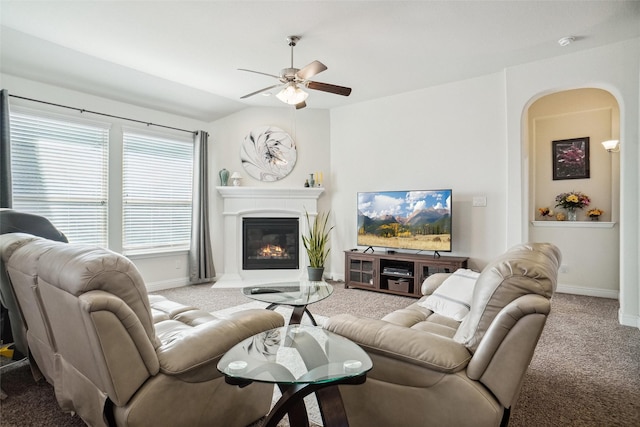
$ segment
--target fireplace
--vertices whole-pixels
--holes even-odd
[[[216,188],[223,199],[223,237],[221,246],[223,250],[224,258],[222,273],[215,283],[215,287],[238,287],[268,283],[300,280],[306,277],[306,267],[308,260],[301,237],[309,232],[306,220],[307,213],[313,222],[317,214],[317,202],[324,189],[319,187],[299,187],[293,188],[268,186],[260,187],[232,186],[222,186]],[[258,270],[245,268],[243,260],[243,237],[244,219],[281,218],[297,221],[298,225],[297,250],[297,262],[285,268],[279,267]]]
[[[242,265],[244,270],[299,269],[299,218],[247,217],[243,219],[242,236]]]

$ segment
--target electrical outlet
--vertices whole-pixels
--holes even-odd
[[[177,269],[181,269],[182,267],[181,261],[180,260],[176,260],[175,263],[175,268]]]
[[[568,273],[568,266],[565,264],[561,264],[560,268],[559,269],[559,273]]]

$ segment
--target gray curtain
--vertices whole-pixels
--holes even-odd
[[[198,131],[194,138],[194,154],[193,207],[191,242],[189,257],[190,279],[192,283],[210,282],[215,275],[215,271],[211,248],[209,219],[209,213],[208,144],[208,134],[204,131]]]
[[[10,131],[9,104],[9,92],[4,88],[0,93],[0,208],[12,208],[12,189],[11,166],[11,154]]]

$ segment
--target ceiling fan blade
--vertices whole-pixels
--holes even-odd
[[[296,77],[301,80],[306,80],[327,69],[327,67],[322,63],[316,60],[302,68],[296,73]]]
[[[276,84],[259,90],[248,94],[241,97],[240,99],[244,99],[266,91],[276,87],[280,86],[280,84]]]
[[[254,73],[269,76],[278,79],[280,79],[280,77],[275,75],[261,72],[252,70],[244,69],[239,69],[237,70],[242,71]]]
[[[306,107],[306,102],[304,101],[301,102],[295,105],[296,110],[301,109]]]
[[[340,86],[324,83],[314,81],[310,81],[305,85],[310,89],[317,90],[327,92],[344,96],[349,96],[352,90],[351,88]]]

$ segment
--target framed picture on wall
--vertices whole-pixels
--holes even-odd
[[[589,137],[578,138],[552,141],[553,180],[580,179],[590,178],[589,153]]]

